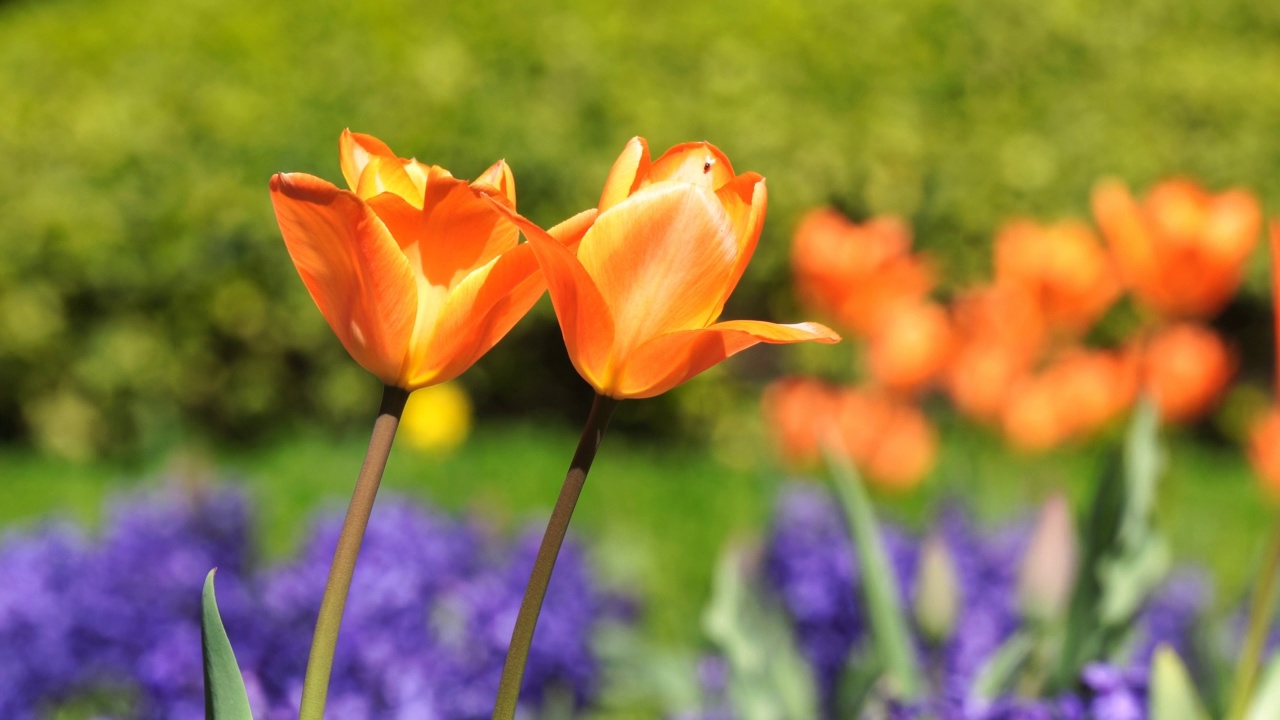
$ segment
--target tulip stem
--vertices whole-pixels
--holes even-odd
[[[390,451],[409,393],[403,389],[386,386],[370,441],[342,527],[323,596],[306,670],[298,720],[323,720],[337,639],[347,597],[366,528]]]
[[[537,621],[550,579],[573,512],[608,423],[619,401],[597,393],[569,469],[540,544],[512,634],[500,681],[492,720],[513,720],[515,713],[523,676]]]
[[[1280,573],[1280,522],[1278,522],[1275,533],[1267,553],[1259,582],[1254,589],[1245,643],[1236,667],[1227,718],[1231,720],[1241,720],[1245,716],[1274,612],[1277,578]]]

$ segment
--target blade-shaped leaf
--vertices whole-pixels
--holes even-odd
[[[1151,682],[1149,693],[1149,720],[1208,720],[1208,716],[1195,689],[1194,684],[1182,661],[1172,648],[1162,645],[1157,649],[1152,661]]]
[[[1280,654],[1272,657],[1267,663],[1257,684],[1255,693],[1246,716],[1246,720],[1273,720],[1280,717]]]
[[[974,679],[970,694],[976,700],[989,701],[1001,696],[1012,685],[1016,674],[1028,660],[1036,646],[1035,638],[1030,632],[1020,631],[1009,637],[982,667]]]
[[[703,616],[703,627],[709,637],[723,652],[730,665],[729,694],[738,716],[744,720],[786,720],[818,717],[818,704],[811,671],[796,647],[787,620],[756,577],[750,552],[740,547],[730,547],[723,555],[717,567],[712,598]]]
[[[1144,398],[1135,408],[1121,458],[1112,457],[1100,477],[1083,535],[1081,563],[1070,603],[1064,644],[1050,689],[1065,690],[1076,682],[1082,669],[1089,662],[1109,659],[1119,648],[1135,614],[1168,570],[1169,556],[1165,541],[1153,525],[1154,500],[1161,469],[1158,412],[1150,398]]]
[[[826,454],[838,496],[843,507],[862,571],[862,590],[876,650],[884,667],[888,690],[896,696],[906,699],[918,699],[923,683],[900,592],[883,544],[872,505],[857,471],[842,453],[826,447]]]
[[[252,715],[240,671],[228,637],[218,611],[214,590],[215,568],[207,575],[202,596],[202,621],[201,628],[204,668],[206,720],[252,720]]]

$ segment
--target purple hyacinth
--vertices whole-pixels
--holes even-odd
[[[3,536],[0,548],[0,647],[23,649],[0,654],[0,718],[34,720],[49,708],[94,697],[89,708],[121,718],[181,720],[204,718],[199,625],[201,584],[207,571],[216,565],[219,605],[258,718],[294,718],[315,619],[341,521],[334,516],[321,521],[296,560],[272,569],[255,566],[247,505],[236,492],[167,493],[117,502],[97,541],[61,526]],[[510,545],[473,523],[452,519],[399,499],[382,497],[370,523],[346,611],[330,692],[330,715],[345,718],[488,718],[507,644],[540,535],[531,529]],[[593,630],[613,616],[614,599],[596,588],[581,548],[570,539],[561,553],[538,628],[525,678],[522,702],[534,708],[554,694],[581,708],[597,697],[600,671],[589,644]]]
[[[1048,699],[999,698],[988,702],[970,698],[971,684],[986,662],[1023,624],[1017,601],[1017,573],[1030,538],[1030,525],[1021,523],[984,533],[959,508],[949,507],[936,522],[954,566],[959,586],[959,622],[950,637],[936,647],[918,638],[918,652],[933,682],[929,700],[889,706],[889,716],[904,720],[929,717],[943,720],[1140,720],[1145,719],[1147,666],[1156,645],[1168,642],[1195,666],[1191,639],[1196,621],[1208,603],[1204,579],[1195,573],[1177,573],[1155,594],[1137,618],[1128,666],[1091,665],[1083,672],[1076,692]],[[863,615],[858,562],[839,506],[824,490],[813,484],[796,484],[780,497],[768,543],[766,573],[792,623],[800,649],[813,667],[825,715],[833,716],[838,681],[847,663],[869,640],[869,631]],[[881,526],[890,560],[906,604],[914,595],[919,542],[893,526]]]

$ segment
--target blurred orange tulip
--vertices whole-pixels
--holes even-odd
[[[352,358],[388,385],[410,390],[444,382],[461,374],[503,337],[537,300],[545,288],[531,249],[517,244],[518,230],[484,196],[490,192],[515,205],[514,181],[508,166],[500,160],[471,185],[453,177],[444,169],[397,157],[385,144],[373,137],[344,131],[340,139],[341,168],[351,192],[304,173],[275,174],[270,183],[272,202],[288,250],[312,298]],[[586,226],[583,221],[560,228],[554,233],[571,242]]]
[[[1133,353],[1077,349],[1066,350],[1039,374],[1026,376],[1010,390],[1001,418],[1004,432],[1014,445],[1027,450],[1045,450],[1068,440],[1086,437],[1123,413],[1135,401],[1138,384],[1138,355]]]
[[[762,403],[765,420],[783,457],[787,462],[802,467],[820,462],[823,435],[834,423],[835,390],[819,380],[803,377],[789,377],[773,382],[765,389]]]
[[[798,294],[802,301],[820,312],[826,313],[855,333],[869,335],[878,328],[887,312],[901,302],[915,302],[924,298],[933,286],[931,274],[922,260],[910,252],[911,236],[909,227],[896,217],[877,218],[860,225],[850,221],[832,208],[812,210],[801,221],[796,230],[792,250],[792,262]]]
[[[1137,203],[1123,184],[1112,180],[1101,183],[1093,193],[1093,212],[1112,250],[1120,275],[1141,302],[1164,315],[1176,318],[1203,318],[1215,315],[1229,300],[1240,283],[1243,264],[1257,241],[1262,216],[1257,199],[1248,192],[1236,189],[1213,196],[1189,180],[1178,179],[1161,182],[1151,190],[1142,204]]]
[[[1065,222],[1043,227],[1031,221],[1020,220],[1008,224],[998,233],[995,243],[995,269],[997,285],[1017,287],[1037,307],[1047,325],[1075,334],[1087,331],[1116,299],[1120,289],[1109,256],[1086,225],[1076,222]]]
[[[985,421],[996,421],[1003,412],[1006,401],[1014,385],[1031,372],[1043,349],[1045,334],[1042,318],[1024,292],[1015,286],[989,286],[966,291],[953,302],[954,351],[943,373],[944,386],[958,408],[969,417]]]
[[[971,342],[962,345],[952,357],[944,373],[944,386],[950,398],[960,412],[971,418],[986,422],[992,422],[999,418],[1014,386],[1028,373],[1020,357],[1006,346],[995,343]]]
[[[1248,454],[1251,463],[1263,482],[1264,487],[1274,499],[1280,499],[1280,405],[1274,405],[1267,412],[1253,422],[1249,430],[1248,443]],[[1276,350],[1275,358],[1276,372],[1275,379],[1277,397],[1280,401],[1280,220],[1272,222],[1270,228],[1270,240],[1273,316]]]
[[[1178,423],[1193,420],[1201,416],[1213,406],[1225,388],[1234,370],[1232,358],[1223,340],[1209,328],[1193,323],[1180,323],[1162,329],[1147,341],[1142,353],[1142,377],[1146,390],[1154,395],[1164,422]]]
[[[1260,477],[1267,492],[1275,498],[1280,498],[1280,407],[1273,407],[1251,424],[1248,436],[1248,457],[1255,471]]]
[[[866,474],[871,483],[883,487],[904,490],[917,486],[934,466],[937,452],[937,438],[934,430],[918,407],[876,390],[861,388],[844,388],[835,395],[835,426],[838,438],[854,464]]]
[[[1029,376],[1021,379],[1012,389],[1002,410],[1001,423],[1005,437],[1015,446],[1024,450],[1041,451],[1057,446],[1070,437],[1069,422],[1054,383],[1042,376]]]
[[[571,361],[582,377],[600,394],[618,399],[651,397],[667,391],[742,350],[759,343],[837,342],[840,336],[816,322],[785,325],[746,320],[716,322],[755,249],[767,209],[764,178],[754,173],[736,175],[727,157],[708,142],[677,145],[652,163],[644,139],[631,139],[609,174],[596,216],[574,252],[500,201],[493,204],[514,219],[528,238],[545,276]]]
[[[920,388],[934,379],[946,365],[951,351],[951,332],[949,316],[941,306],[930,302],[903,303],[887,312],[884,323],[871,335],[868,356],[870,373],[882,386],[899,391],[910,391]]]

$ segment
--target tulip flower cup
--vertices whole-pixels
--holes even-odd
[[[532,247],[519,242],[518,228],[499,207],[513,211],[516,199],[514,177],[505,162],[499,160],[472,183],[455,178],[445,169],[396,156],[386,144],[371,136],[344,131],[340,138],[340,165],[349,189],[344,190],[320,178],[302,173],[279,173],[270,180],[272,202],[285,244],[302,280],[323,316],[354,360],[385,383],[384,399],[341,534],[323,599],[302,694],[300,720],[319,720],[323,717],[335,646],[351,578],[377,490],[409,392],[455,379],[495,345],[534,304],[546,288]],[[577,242],[572,223],[548,234]]]
[[[758,343],[837,342],[840,336],[816,322],[785,325],[749,320],[719,321],[729,295],[740,280],[761,233],[767,204],[765,180],[756,173],[735,174],[729,159],[717,147],[705,142],[679,144],[654,161],[644,140],[637,137],[628,143],[610,172],[598,206],[561,224],[582,231],[580,237],[545,230],[522,216],[500,196],[489,195],[494,209],[506,215],[524,233],[545,278],[569,357],[580,375],[596,391],[595,403],[540,548],[516,625],[499,688],[494,720],[512,720],[523,671],[546,586],[571,515],[610,415],[620,400],[647,398],[666,392],[737,353]]]

